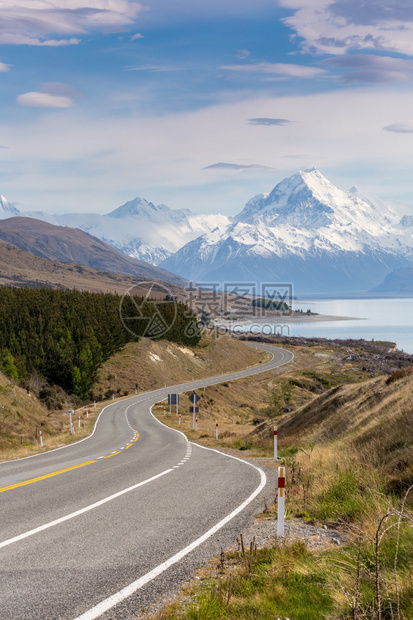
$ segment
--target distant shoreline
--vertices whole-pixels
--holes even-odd
[[[240,327],[252,325],[278,324],[297,323],[306,323],[323,322],[340,321],[357,320],[362,321],[366,320],[365,318],[329,315],[299,313],[301,314],[287,315],[275,315],[263,317],[250,317],[242,316],[235,320],[230,320],[216,319],[213,321],[216,326],[221,327],[226,327],[230,330],[235,327]]]

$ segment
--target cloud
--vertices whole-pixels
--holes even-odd
[[[346,84],[355,83],[391,83],[412,81],[413,77],[413,61],[390,57],[370,55],[354,54],[355,55],[338,56],[324,60],[321,64],[340,69],[349,69],[350,71],[341,75],[339,79]]]
[[[137,33],[135,34],[131,37],[131,41],[138,40],[144,38],[143,34]]]
[[[10,146],[10,150],[0,150],[1,170],[15,201],[24,204],[26,209],[67,212],[87,206],[88,211],[108,212],[116,206],[137,195],[178,208],[193,208],[200,212],[237,213],[252,195],[271,190],[276,183],[299,168],[304,169],[322,161],[324,175],[341,188],[358,184],[377,194],[395,198],[411,194],[411,135],[391,134],[381,128],[412,119],[413,89],[392,85],[367,86],[300,95],[257,96],[243,101],[228,101],[194,110],[159,114],[109,116],[105,111],[79,107],[75,114],[69,111],[0,118],[1,143]],[[255,117],[295,119],[286,130],[254,127],[247,124],[247,119]],[[270,168],[245,168],[263,162]],[[225,167],[203,168],[219,163]]]
[[[249,50],[245,49],[240,49],[238,50],[236,55],[238,59],[243,60],[247,58],[251,55],[251,52]]]
[[[383,130],[396,133],[413,133],[413,121],[408,121],[406,122],[398,123],[390,125],[383,127]]]
[[[76,34],[83,35],[95,30],[111,31],[133,25],[138,14],[143,8],[140,3],[130,0],[71,0],[69,4],[67,0],[54,0],[50,2],[46,0],[0,0],[0,44],[47,46],[73,45],[79,43],[79,38],[72,38]],[[57,34],[67,38],[61,39],[49,38],[50,34]]]
[[[59,82],[49,82],[42,84],[40,92],[30,92],[22,94],[17,97],[17,103],[22,106],[27,107],[56,108],[69,108],[75,105],[74,97],[81,95],[72,89],[69,85]]]
[[[205,167],[204,166],[203,170],[213,169],[214,170],[231,170],[235,171],[256,170],[266,170],[268,171],[273,169],[267,166],[256,164],[244,164],[244,165],[228,163],[219,162]]]
[[[40,46],[57,47],[71,45],[76,45],[80,43],[80,39],[75,38],[59,40],[52,39],[42,40],[38,38],[23,35],[19,34],[2,34],[0,25],[0,45],[21,45]]]
[[[74,100],[69,97],[62,96],[41,92],[30,92],[19,95],[17,98],[17,103],[22,106],[29,107],[52,108],[69,108],[74,106]]]
[[[350,50],[364,50],[391,51],[409,55],[413,54],[413,8],[410,0],[370,0],[364,3],[356,0],[290,0],[279,0],[279,4],[283,7],[291,9],[295,12],[283,20],[285,24],[291,28],[302,41],[302,45],[305,51],[309,52],[335,54],[343,54]]]
[[[286,119],[266,118],[251,118],[249,119],[248,120],[249,124],[253,125],[274,126],[285,126],[292,123],[293,122]]]
[[[311,67],[303,65],[282,63],[276,63],[260,62],[262,63],[238,65],[224,65],[219,68],[223,70],[238,72],[251,72],[260,73],[268,75],[278,75],[290,77],[307,78],[312,78],[324,74],[325,70],[315,67]]]
[[[185,70],[181,67],[178,67],[170,65],[154,65],[150,66],[129,66],[125,67],[124,71],[139,71],[160,72],[167,72],[180,71]]]
[[[9,71],[10,65],[6,64],[7,63],[0,62],[0,72],[5,72]]]

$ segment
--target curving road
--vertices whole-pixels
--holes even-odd
[[[0,464],[0,619],[5,620],[91,619],[96,617],[123,619],[137,617],[140,611],[184,581],[194,569],[234,539],[256,509],[254,501],[266,484],[265,474],[259,469],[245,462],[189,442],[183,434],[163,426],[151,415],[151,407],[172,392],[178,393],[263,372],[286,364],[293,359],[293,354],[277,347],[252,343],[250,345],[273,353],[272,360],[246,370],[153,391],[107,406],[102,412],[91,436],[72,445],[33,457]]]

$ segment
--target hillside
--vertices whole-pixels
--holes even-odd
[[[43,286],[49,288],[62,289],[76,289],[80,291],[101,292],[108,292],[122,294],[136,284],[136,277],[124,274],[98,270],[86,266],[43,258],[29,252],[0,241],[0,285],[38,287]],[[182,294],[182,288],[176,285],[168,284],[167,286],[171,293],[178,296]],[[136,287],[137,294],[145,295],[146,289]],[[163,288],[159,295],[164,296],[165,292]],[[152,295],[156,295],[156,291],[152,291]]]
[[[413,563],[413,437],[412,413],[413,369],[407,358],[396,360],[387,343],[381,343],[374,352],[364,341],[314,341],[288,346],[295,354],[294,365],[277,376],[270,374],[209,387],[200,395],[198,429],[193,432],[189,414],[183,415],[180,427],[190,439],[258,464],[271,482],[254,525],[234,534],[234,543],[209,564],[198,569],[195,577],[174,601],[149,618],[153,620],[201,620],[218,617],[222,620],[268,620],[272,618],[293,618],[298,620],[395,618],[406,620],[413,617],[413,590],[411,578]],[[285,536],[281,542],[277,536],[277,467],[285,466]],[[177,427],[176,417],[163,416],[161,406],[156,409],[161,422]],[[278,427],[278,462],[273,459],[273,425]],[[219,440],[214,438],[215,420],[219,422]]]
[[[21,249],[32,253],[40,257],[63,262],[75,263],[103,271],[128,274],[140,278],[149,278],[183,286],[187,281],[167,271],[126,255],[98,239],[80,230],[51,224],[36,219],[21,217],[13,217],[0,221],[0,240]]]
[[[372,293],[397,294],[411,295],[413,292],[413,268],[406,267],[408,268],[401,268],[393,271],[387,275],[383,282],[371,290]]]
[[[130,343],[104,363],[99,370],[97,379],[92,388],[93,396],[97,403],[97,409],[90,409],[92,414],[98,413],[107,400],[115,394],[116,398],[133,394],[136,388],[138,393],[194,378],[206,377],[256,364],[265,359],[265,355],[246,347],[243,343],[227,338],[216,340],[201,341],[200,347],[190,348],[166,341],[154,341],[143,339],[136,343]],[[42,378],[36,377],[29,381],[28,391],[21,388],[0,372],[0,461],[9,458],[14,458],[38,451],[38,431],[42,429],[45,448],[65,444],[69,439],[68,432],[68,417],[64,415],[63,411],[73,405],[62,390],[51,389]],[[45,402],[54,396],[59,409],[47,409],[38,399],[39,394],[45,396]],[[75,412],[82,415],[82,428],[85,423],[84,406]]]

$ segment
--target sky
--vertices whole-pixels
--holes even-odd
[[[385,199],[403,202],[405,212],[413,212],[413,3],[409,0],[127,0],[0,0],[0,192],[21,211],[42,210],[53,213],[82,212],[106,213],[137,196],[175,208],[188,208],[195,212],[236,214],[254,194],[269,192],[279,181],[299,170],[315,166],[342,190],[355,186]]]

